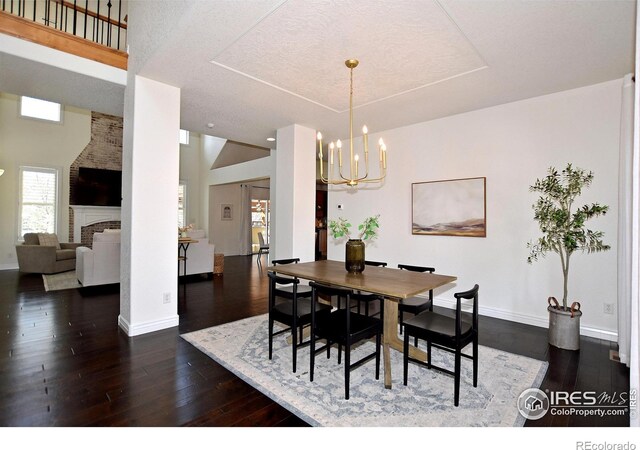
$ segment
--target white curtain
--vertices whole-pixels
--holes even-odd
[[[245,184],[241,184],[240,218],[240,255],[252,255],[251,223],[251,187]]]
[[[640,98],[640,90],[634,91],[633,143],[632,170],[632,216],[631,269],[631,311],[630,354],[629,358],[630,372],[630,390],[637,394],[640,390],[640,338],[639,334],[640,304],[640,148],[639,130]],[[638,25],[636,25],[636,43],[635,74],[640,73],[640,34]],[[640,412],[636,403],[635,410],[630,413],[630,425],[634,427],[640,427]],[[636,24],[640,23],[640,8],[636,8]]]
[[[631,331],[632,319],[631,311],[632,249],[633,229],[632,225],[633,211],[633,153],[634,141],[633,137],[634,103],[634,84],[631,73],[623,78],[622,95],[622,103],[619,150],[619,189],[618,204],[619,208],[618,225],[618,335],[619,355],[622,363],[629,365],[630,359]]]

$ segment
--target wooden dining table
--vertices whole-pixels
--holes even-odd
[[[403,343],[398,334],[398,305],[402,300],[451,283],[458,279],[454,276],[416,272],[385,267],[366,266],[364,272],[357,274],[346,272],[344,261],[324,260],[304,263],[270,266],[266,270],[281,274],[316,282],[380,295],[384,297],[383,332],[383,348],[384,382],[386,388],[392,388],[390,350],[394,349],[403,352]],[[410,356],[426,362],[427,354],[424,350],[411,346],[409,348]]]

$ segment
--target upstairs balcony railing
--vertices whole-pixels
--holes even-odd
[[[119,0],[0,0],[1,10],[5,12],[90,41],[117,50],[126,51],[127,26],[126,22],[127,18],[126,4]]]

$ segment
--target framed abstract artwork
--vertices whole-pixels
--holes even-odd
[[[419,235],[462,236],[471,237],[486,237],[486,177],[459,179],[412,183],[412,234]]]

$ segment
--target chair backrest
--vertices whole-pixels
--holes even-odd
[[[280,276],[273,272],[268,272],[269,281],[269,302],[272,307],[275,303],[275,299],[278,295],[278,286],[293,285],[293,298],[297,298],[297,287],[300,281],[296,278],[286,277]],[[286,297],[290,298],[291,293],[287,293]]]
[[[473,330],[477,332],[478,326],[478,296],[479,286],[477,283],[473,288],[467,291],[460,292],[453,294],[456,299],[456,334],[459,335],[461,334],[461,300],[464,299],[473,301],[472,312],[472,324]]]
[[[365,260],[364,263],[366,265],[382,267],[386,267],[388,263],[384,262],[372,261]]]
[[[277,266],[275,265],[282,264],[280,265],[288,264],[292,264],[292,263],[296,264],[301,260],[298,258],[291,258],[287,259],[271,260],[272,265]]]
[[[265,243],[264,238],[262,232],[257,232],[260,246],[263,247],[265,246]]]
[[[405,270],[417,272],[425,272],[434,273],[436,268],[423,266],[418,266],[402,264],[398,264],[398,268],[402,270]]]
[[[324,295],[330,297],[337,296],[349,299],[353,295],[353,291],[349,289],[340,288],[319,283],[315,282],[310,282],[309,284],[312,288],[314,296],[320,295]],[[349,304],[349,301],[346,302]]]

